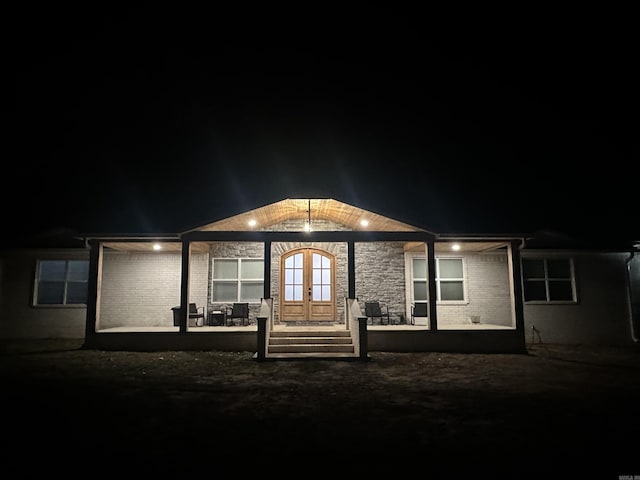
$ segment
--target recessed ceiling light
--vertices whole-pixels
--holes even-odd
[[[252,219],[248,221],[248,225],[251,227],[254,227],[257,223],[258,222],[254,219]]]
[[[370,224],[369,223],[368,220],[364,219],[363,218],[360,222],[361,226],[366,227]]]
[[[460,245],[456,243],[451,246],[451,249],[455,251],[459,251],[460,249]]]
[[[159,244],[157,243],[153,245],[153,249],[156,251],[158,251],[162,249],[162,246]]]

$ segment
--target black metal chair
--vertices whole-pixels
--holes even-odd
[[[203,326],[205,321],[204,307],[197,307],[195,303],[189,303],[189,319],[195,319],[196,326]],[[202,323],[199,325],[198,319],[202,318]]]
[[[233,325],[234,319],[239,319],[241,325],[245,325],[245,320],[247,325],[249,325],[249,303],[233,303],[232,308],[229,310],[227,312],[226,318],[229,323],[229,325]]]
[[[374,322],[374,319],[379,318],[380,325],[384,325],[384,318],[386,318],[386,324],[389,325],[390,323],[390,315],[389,310],[387,305],[384,313],[380,302],[376,301],[371,302],[365,302],[365,315],[369,321],[370,319],[373,326]]]
[[[428,303],[424,302],[419,302],[414,304],[411,308],[411,324],[415,326],[415,317],[428,317],[427,309]]]

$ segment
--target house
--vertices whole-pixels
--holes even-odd
[[[637,255],[639,244],[608,247],[569,243],[551,235],[469,235],[439,234],[329,198],[302,199],[290,198],[176,234],[150,235],[76,235],[72,243],[38,248],[4,248],[0,253],[0,338],[83,337],[85,348],[138,350],[203,349],[255,352],[258,360],[304,356],[365,359],[374,351],[526,352],[528,342],[622,345],[637,343],[639,330],[640,264]],[[249,304],[248,318],[231,319],[230,308],[239,303]],[[364,307],[367,302],[378,302],[385,316],[369,317]]]

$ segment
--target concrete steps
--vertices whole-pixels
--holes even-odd
[[[294,330],[275,330],[271,332],[269,343],[267,347],[267,358],[293,359],[300,358],[357,358],[349,330],[322,329],[322,330],[300,327]]]

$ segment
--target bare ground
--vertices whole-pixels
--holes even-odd
[[[167,477],[190,474],[247,476],[258,473],[293,478],[321,475],[372,474],[416,475],[426,478],[617,478],[621,475],[640,475],[640,348],[532,345],[525,354],[390,353],[372,352],[371,362],[309,361],[255,362],[250,352],[112,352],[80,349],[80,341],[45,341],[0,343],[0,371],[5,409],[4,444],[0,458],[7,478],[29,478],[43,472],[79,476],[130,474]]]

